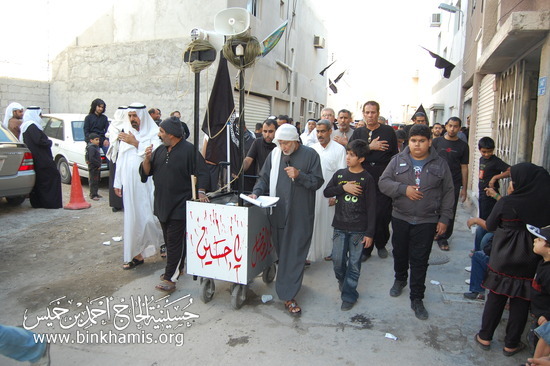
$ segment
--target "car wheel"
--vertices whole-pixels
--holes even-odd
[[[12,206],[17,206],[23,203],[26,197],[24,196],[15,196],[11,197],[6,197],[7,203]]]
[[[60,174],[62,183],[66,184],[70,184],[71,182],[71,176],[70,167],[66,159],[62,157],[57,161],[57,168]]]

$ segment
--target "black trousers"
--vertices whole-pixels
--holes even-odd
[[[479,337],[483,340],[492,341],[495,330],[500,322],[507,300],[510,304],[508,321],[506,326],[505,347],[510,348],[515,348],[519,346],[522,333],[523,333],[528,317],[530,301],[519,298],[510,298],[505,295],[501,295],[489,292],[485,302],[485,306],[483,311],[481,328],[479,332]]]
[[[89,182],[90,194],[90,198],[92,198],[98,196],[98,190],[100,179],[100,175],[101,173],[99,168],[94,168],[89,165],[88,164]]]
[[[163,231],[163,235],[167,250],[167,261],[165,269],[164,278],[167,280],[177,279],[182,271],[184,265],[186,253],[186,241],[185,236],[186,224],[186,220],[173,220],[171,219],[166,222],[160,222]]]
[[[113,187],[116,171],[116,164],[109,160],[109,206],[113,208],[119,209],[119,210],[123,208],[123,202],[122,197],[117,196],[114,191],[114,187]]]
[[[458,189],[455,183],[454,193],[454,197],[455,199],[453,209],[453,215],[451,220],[450,221],[446,231],[442,236],[438,237],[438,239],[449,239],[451,236],[453,232],[454,227],[454,223],[456,215],[457,207],[461,188],[459,184]]]
[[[392,202],[391,198],[383,194],[377,189],[376,198],[376,224],[374,238],[374,245],[369,248],[363,248],[363,254],[369,256],[372,252],[374,248],[381,249],[385,247],[390,237],[389,225],[391,221],[392,209]]]
[[[432,247],[433,239],[437,224],[435,223],[420,224],[414,225],[402,220],[392,217],[392,224],[393,233],[392,237],[394,264],[395,280],[406,281],[408,277],[408,271],[410,266],[410,299],[423,299],[425,290],[425,282],[428,266],[428,262]]]
[[[485,192],[480,192],[478,201],[479,205],[479,217],[484,220],[486,220],[490,214],[497,201],[493,198],[486,195]]]

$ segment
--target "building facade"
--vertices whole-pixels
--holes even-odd
[[[50,25],[54,30],[44,29],[44,33],[52,33],[51,43],[63,39],[63,47],[58,46],[50,56],[47,102],[38,98],[45,112],[87,113],[92,99],[101,98],[107,102],[107,114],[111,117],[116,107],[137,101],[161,109],[163,118],[168,116],[171,111],[178,110],[191,129],[194,116],[194,75],[182,58],[191,41],[191,30],[197,27],[210,33],[209,41],[219,50],[223,44],[223,36],[214,32],[214,18],[219,11],[232,7],[245,8],[251,15],[250,34],[261,41],[288,19],[286,31],[276,47],[265,57],[258,58],[256,64],[245,71],[245,120],[249,129],[271,115],[287,114],[297,121],[304,121],[309,117],[319,117],[321,108],[326,104],[326,77],[319,75],[317,71],[326,66],[328,57],[323,42],[327,31],[313,10],[311,1],[223,0],[163,0],[134,2],[129,0],[103,0],[94,11],[71,9],[69,15],[59,15],[55,3],[41,5],[41,11],[50,15]],[[214,63],[200,73],[200,120],[202,124],[218,64],[219,55]],[[17,101],[20,81],[7,78],[2,80],[2,101]],[[237,86],[238,72],[233,66],[229,65],[233,88]],[[82,27],[68,26],[64,28],[60,24],[74,24],[76,19],[81,19]],[[235,105],[238,106],[238,94],[235,90]]]
[[[549,151],[550,133],[549,124],[550,94],[546,88],[547,79],[550,73],[550,12],[546,1],[496,0],[471,0],[468,4],[468,14],[463,62],[464,74],[462,86],[464,109],[471,109],[471,119],[469,142],[471,154],[470,185],[472,192],[477,192],[477,177],[479,154],[476,142],[482,137],[491,136],[496,142],[495,154],[511,165],[521,162],[528,161],[550,169],[550,155]]]

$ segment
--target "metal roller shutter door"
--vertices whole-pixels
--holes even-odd
[[[263,123],[270,115],[271,111],[269,99],[267,98],[245,93],[245,102],[244,106],[245,114],[245,122],[248,130],[255,131],[255,123]],[[238,110],[239,108],[239,92],[233,91],[235,106],[236,111],[240,113]]]
[[[473,164],[469,164],[472,169],[471,176],[473,176],[473,183],[472,187],[473,195],[478,199],[479,165],[479,160],[481,155],[477,146],[477,142],[483,137],[492,137],[492,131],[494,111],[495,101],[495,95],[493,89],[495,79],[495,75],[490,74],[484,77],[481,82],[479,96],[477,115],[477,125],[475,137],[475,144],[474,149]]]

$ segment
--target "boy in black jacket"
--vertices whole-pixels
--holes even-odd
[[[99,146],[100,142],[100,136],[95,133],[90,133],[89,138],[89,142],[86,148],[86,153],[85,157],[88,168],[89,176],[90,198],[96,201],[102,197],[98,193],[98,189],[100,178],[101,161],[100,148]]]
[[[372,246],[375,229],[376,215],[376,187],[373,177],[362,167],[362,163],[365,159],[369,150],[366,141],[359,139],[347,144],[346,161],[348,168],[338,170],[334,175],[323,192],[325,197],[337,197],[335,212],[332,224],[334,228],[332,259],[335,274],[338,281],[342,300],[341,310],[346,311],[353,307],[358,297],[357,286],[361,268],[361,257],[363,248],[368,248]]]
[[[383,173],[379,181],[379,190],[393,199],[392,221],[393,234],[392,238],[394,262],[395,281],[390,291],[390,296],[395,297],[399,296],[406,285],[410,267],[410,293],[411,307],[418,319],[426,320],[429,315],[423,304],[426,274],[434,235],[443,235],[453,217],[454,187],[448,164],[431,145],[431,134],[428,126],[417,124],[410,129],[409,144],[402,152],[394,156]]]

